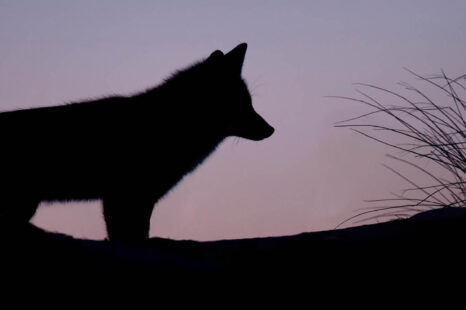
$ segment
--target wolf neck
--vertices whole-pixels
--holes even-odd
[[[206,127],[207,119],[203,119],[207,115],[189,115],[185,116],[184,106],[203,104],[202,99],[189,97],[189,94],[183,93],[182,84],[179,88],[172,81],[172,85],[163,84],[138,96],[138,98],[144,107],[143,112],[147,115],[146,121],[152,125],[147,127],[147,131],[156,130],[155,135],[158,140],[153,141],[155,145],[154,150],[159,157],[161,153],[166,154],[165,164],[169,166],[162,169],[172,171],[167,177],[172,178],[175,183],[185,175],[193,170],[207,158],[226,137],[220,129]]]

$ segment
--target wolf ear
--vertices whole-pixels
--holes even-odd
[[[212,53],[211,54],[208,58],[207,61],[211,62],[213,61],[217,61],[223,58],[224,56],[223,52],[219,50],[217,50]]]
[[[247,48],[247,43],[241,43],[225,55],[225,59],[227,64],[229,68],[234,74],[241,75],[242,68],[244,61],[245,55]]]

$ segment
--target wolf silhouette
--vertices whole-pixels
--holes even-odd
[[[31,220],[40,201],[61,201],[95,199],[102,199],[107,232],[110,240],[135,240],[148,238],[151,214],[157,201],[198,165],[228,136],[235,136],[253,140],[261,140],[270,136],[275,131],[253,108],[250,93],[241,75],[247,44],[243,42],[226,54],[216,50],[206,59],[177,72],[158,86],[131,96],[115,96],[58,106],[12,111],[0,113],[0,125],[1,145],[0,158],[2,165],[0,172],[0,215],[10,222]]]

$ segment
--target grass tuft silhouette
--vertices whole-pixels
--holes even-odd
[[[350,222],[358,222],[372,220],[405,218],[425,210],[448,207],[464,207],[466,199],[466,74],[452,78],[446,75],[442,70],[440,74],[425,77],[405,68],[416,79],[417,87],[407,83],[399,83],[405,90],[395,91],[369,84],[355,84],[364,90],[358,89],[359,97],[330,96],[332,97],[366,105],[372,110],[359,116],[336,123],[336,127],[350,128],[361,135],[397,150],[400,155],[387,154],[388,157],[417,172],[421,179],[414,181],[412,176],[407,177],[405,173],[386,165],[383,165],[409,184],[408,188],[388,199],[367,200],[377,205],[365,209],[342,222],[337,227]]]

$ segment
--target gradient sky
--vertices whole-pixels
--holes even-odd
[[[367,205],[363,200],[384,197],[406,185],[380,165],[389,161],[384,155],[387,149],[348,130],[334,128],[333,123],[368,111],[363,106],[325,98],[329,95],[356,95],[353,82],[366,82],[392,88],[400,81],[414,81],[402,68],[407,67],[423,75],[438,73],[442,69],[450,75],[464,74],[466,55],[466,1],[393,0],[385,1],[124,1],[111,0],[49,1],[0,0],[0,104],[2,110],[53,105],[112,94],[129,94],[156,85],[172,72],[208,55],[217,48],[226,52],[241,42],[249,43],[243,74],[250,87],[255,107],[276,130],[272,137],[262,142],[229,139],[194,173],[188,176],[156,206],[152,220],[151,236],[203,240],[284,235],[332,228]],[[104,224],[100,211],[100,202],[54,204],[40,209],[33,220],[37,225],[76,236],[97,239],[105,238]]]

